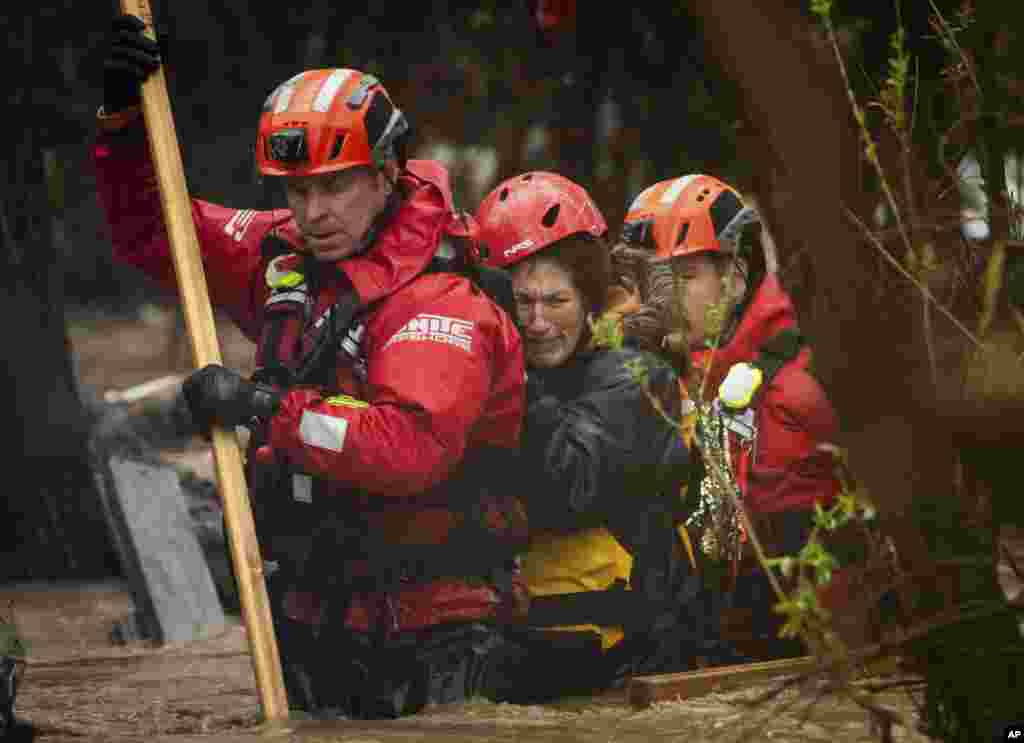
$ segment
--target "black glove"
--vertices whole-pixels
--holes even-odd
[[[194,373],[183,383],[182,392],[194,421],[205,431],[211,426],[217,424],[228,426],[247,424],[254,418],[270,419],[277,411],[280,404],[280,394],[272,388],[251,382],[235,372],[217,364],[211,364]]]
[[[534,432],[535,437],[539,431],[546,431],[556,425],[564,416],[561,409],[561,402],[554,395],[545,395],[528,405],[524,421],[524,427]]]
[[[112,23],[109,39],[109,49],[104,64],[104,111],[108,114],[140,104],[140,84],[161,65],[160,45],[144,34],[145,23],[136,16],[124,14],[116,17]]]

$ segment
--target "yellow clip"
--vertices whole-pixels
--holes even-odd
[[[754,396],[763,382],[763,373],[761,369],[749,363],[743,362],[733,365],[719,388],[718,396],[724,407],[734,410],[740,410],[749,406]]]
[[[281,256],[269,262],[266,272],[266,281],[269,288],[274,289],[291,289],[304,283],[304,275],[297,271],[293,270],[286,264],[296,262],[293,256],[288,255]],[[279,268],[278,263],[284,264]]]
[[[347,395],[339,395],[326,398],[324,402],[330,405],[342,406],[360,409],[369,407],[369,403],[365,401],[359,400]]]
[[[291,271],[277,277],[275,283],[271,284],[271,288],[277,289],[286,288],[293,288],[303,283],[304,279],[303,275],[297,272]]]

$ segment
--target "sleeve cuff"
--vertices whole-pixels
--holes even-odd
[[[108,114],[102,105],[97,112],[97,120],[99,129],[105,133],[111,133],[120,131],[129,125],[141,118],[141,106],[135,106],[130,107]]]

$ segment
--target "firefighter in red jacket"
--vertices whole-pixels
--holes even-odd
[[[514,560],[525,525],[504,473],[518,444],[524,400],[524,365],[521,343],[511,319],[479,287],[471,220],[453,209],[446,171],[438,163],[404,160],[407,121],[375,78],[352,69],[304,71],[278,86],[264,102],[256,143],[257,168],[283,186],[289,210],[236,210],[196,199],[191,202],[211,297],[257,345],[257,371],[253,381],[215,364],[192,374],[182,392],[200,424],[247,425],[253,429],[246,463],[291,707],[317,713],[333,709],[358,717],[396,716],[416,711],[429,702],[456,701],[474,693],[475,663],[500,639],[494,625],[513,597]],[[109,220],[115,259],[136,266],[168,288],[175,286],[168,242],[138,103],[138,83],[159,66],[158,48],[141,34],[141,21],[124,15],[115,20],[94,157],[100,200]]]
[[[694,398],[710,404],[711,416],[721,425],[732,471],[744,502],[770,555],[796,554],[810,533],[814,504],[830,505],[838,491],[832,455],[821,446],[836,440],[839,423],[822,387],[809,372],[810,350],[799,334],[793,305],[774,274],[765,270],[764,254],[756,240],[758,217],[733,188],[708,175],[690,175],[656,184],[648,195],[659,203],[635,210],[638,216],[629,231],[635,240],[651,239],[654,261],[671,263],[694,374],[688,384]],[[777,640],[778,618],[770,610],[776,600],[766,578],[747,561],[735,584],[734,607],[751,615],[755,653],[775,656],[800,653],[799,644]],[[696,499],[699,485],[689,494]]]

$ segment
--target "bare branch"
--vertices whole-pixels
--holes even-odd
[[[899,262],[853,211],[844,207],[844,211],[849,219],[858,226],[867,238],[895,269],[916,287],[920,292],[970,340],[980,349],[981,343],[976,336],[961,323],[948,309],[941,305],[927,287],[926,287],[903,266]]]

